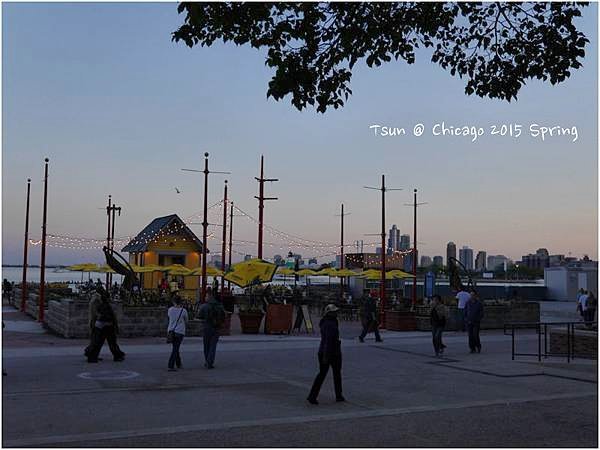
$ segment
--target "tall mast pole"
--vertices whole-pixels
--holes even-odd
[[[231,201],[230,212],[230,216],[229,237],[229,249],[228,262],[228,266],[231,270],[232,262],[232,247],[233,225],[234,207],[234,203],[235,202]],[[230,289],[231,283],[232,282],[228,281],[228,289]]]
[[[278,181],[278,179],[268,179],[264,178],[264,157],[265,156],[261,155],[260,174],[260,178],[255,178],[259,183],[259,195],[254,197],[259,200],[259,216],[258,239],[258,258],[262,260],[263,254],[263,227],[264,223],[263,220],[264,200],[278,200],[274,197],[264,197],[264,182],[267,181],[271,182]]]
[[[341,206],[340,223],[340,255],[341,259],[340,268],[342,271],[344,268],[344,216],[351,214],[349,213],[344,213],[344,205],[342,202]],[[340,297],[344,296],[343,295],[344,289],[344,277],[340,277]]]
[[[48,176],[48,165],[49,159],[45,158],[44,194],[43,201],[42,237],[41,260],[40,265],[41,269],[40,274],[39,307],[38,321],[43,323],[44,319],[45,286],[45,270],[46,248],[46,239],[47,217],[47,198]]]
[[[385,228],[385,175],[382,175],[382,184],[381,188],[382,196],[382,207],[381,240],[381,281],[380,292],[381,306],[383,318],[382,322],[385,326],[385,313],[386,293],[385,288],[386,262],[386,258],[385,237],[386,237]]]
[[[203,228],[202,256],[201,295],[201,301],[202,303],[206,302],[207,278],[206,274],[207,266],[207,237],[208,221],[207,217],[208,187],[208,176],[209,172],[208,163],[209,152],[205,152],[204,157],[205,155],[204,180],[204,193],[203,216],[203,220],[202,224]]]
[[[227,215],[228,193],[228,189],[227,180],[225,180],[224,187],[223,213],[223,225],[222,244],[221,267],[223,274],[221,278],[221,301],[225,300],[224,299],[224,286],[225,278],[224,280],[225,267],[225,263],[227,240]]]
[[[417,245],[418,242],[417,237],[417,189],[414,189],[414,240],[413,263],[413,280],[412,299],[413,309],[416,304],[417,294],[417,260],[418,256]]]
[[[25,312],[26,307],[27,291],[27,269],[28,261],[27,263],[28,253],[28,238],[29,218],[30,196],[30,187],[31,179],[27,178],[27,183],[26,211],[25,220],[24,246],[23,267],[22,279],[21,298],[21,311]]]
[[[109,195],[108,198],[108,205],[106,209],[107,213],[107,246],[106,244],[107,249],[110,249],[111,227],[111,210],[112,202],[111,195]],[[110,279],[110,275],[107,271],[106,276],[106,280],[105,282],[106,286],[106,290],[109,291],[110,285],[109,287]]]

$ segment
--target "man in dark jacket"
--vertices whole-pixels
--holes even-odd
[[[470,353],[481,353],[481,345],[479,333],[480,331],[480,323],[484,315],[483,303],[480,301],[476,292],[472,292],[471,296],[465,307],[465,321],[467,325],[469,340]]]
[[[91,335],[91,343],[85,351],[86,356],[89,363],[96,363],[100,360],[98,357],[105,340],[108,342],[109,348],[113,356],[114,361],[124,361],[125,354],[119,347],[117,343],[118,324],[116,315],[113,310],[110,304],[110,298],[108,293],[103,287],[99,287],[93,295],[90,304],[89,311]]]
[[[377,315],[377,307],[375,297],[369,294],[362,308],[361,317],[363,328],[361,335],[359,337],[359,342],[364,342],[364,339],[370,330],[374,331],[376,339],[376,342],[382,342],[379,332],[379,325]]]
[[[208,369],[213,369],[216,354],[216,350],[219,337],[218,331],[225,321],[225,311],[222,305],[215,297],[213,292],[209,301],[201,306],[199,313],[199,317],[203,322],[203,338],[205,362],[205,367]]]
[[[318,404],[317,398],[330,366],[332,367],[336,401],[341,402],[346,401],[342,394],[341,368],[342,364],[341,346],[341,342],[339,338],[339,326],[337,318],[337,314],[338,308],[333,304],[328,304],[325,309],[323,317],[320,322],[321,340],[318,354],[319,368],[319,372],[315,379],[309,395],[307,399],[310,404]]]

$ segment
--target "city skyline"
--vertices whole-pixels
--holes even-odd
[[[198,175],[181,172],[181,168],[201,169],[203,151],[210,151],[210,168],[233,173],[227,176],[234,204],[255,217],[259,155],[265,154],[265,175],[281,179],[266,191],[279,198],[265,207],[265,223],[292,236],[335,244],[339,242],[339,207],[342,202],[351,215],[345,219],[345,242],[379,242],[364,250],[373,252],[381,239],[364,235],[380,232],[380,197],[362,186],[377,185],[384,173],[389,186],[404,188],[386,195],[386,230],[396,223],[401,234],[412,233],[412,189],[419,189],[419,201],[429,202],[418,210],[420,255],[445,255],[448,240],[496,255],[503,254],[515,260],[540,247],[552,248],[552,253],[597,258],[597,4],[590,5],[578,21],[590,40],[583,67],[558,86],[532,81],[513,103],[464,96],[462,82],[430,64],[424,50],[418,51],[416,64],[389,63],[376,70],[357,66],[352,83],[354,95],[343,109],[321,115],[312,110],[294,111],[287,101],[265,100],[264,90],[271,70],[261,66],[263,55],[249,48],[217,44],[211,48],[190,50],[169,40],[180,21],[175,4],[56,4],[3,4],[3,226],[2,263],[17,264],[22,260],[26,180],[32,178],[30,238],[40,238],[43,158],[50,157],[48,233],[102,239],[106,234],[106,201],[109,193],[123,210],[117,221],[116,236],[133,236],[154,218],[174,213],[184,219],[202,211],[202,181]],[[371,124],[409,126],[417,122],[481,126],[512,122],[578,126],[578,140],[565,136],[546,140],[483,135],[474,142],[454,136],[390,137],[374,136]],[[48,248],[47,264],[102,261],[102,252],[78,252],[57,248]],[[239,218],[234,225],[234,240],[256,242],[256,224],[248,218]],[[283,239],[266,235],[265,242],[281,243],[284,249],[265,246],[265,256],[290,251],[314,257],[302,248],[284,245]],[[213,175],[209,187],[209,205],[220,201],[225,176]],[[256,254],[255,244],[239,244],[241,254]],[[31,246],[30,264],[39,262],[39,247]],[[220,239],[207,242],[212,253],[220,251]],[[85,44],[71,37],[78,33],[87,36]],[[201,237],[200,226],[191,227]]]

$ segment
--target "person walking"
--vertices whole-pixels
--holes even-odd
[[[334,304],[330,304],[325,307],[323,319],[319,323],[321,335],[321,339],[318,354],[319,372],[315,379],[308,397],[307,401],[314,405],[318,404],[317,398],[330,366],[333,372],[334,388],[337,402],[343,402],[345,399],[342,394],[342,390],[341,369],[342,365],[341,342],[339,336],[339,324],[337,318],[337,311],[339,310]]]
[[[118,324],[116,315],[113,310],[110,304],[110,297],[107,291],[103,287],[99,287],[92,295],[89,311],[91,334],[91,345],[86,349],[86,353],[88,363],[96,363],[100,360],[98,357],[105,340],[107,341],[114,360],[119,362],[124,360],[125,354],[119,347],[117,343]]]
[[[592,292],[586,291],[584,295],[580,297],[581,312],[584,320],[586,324],[586,328],[591,329],[595,314],[596,306],[596,298]]]
[[[175,294],[172,300],[173,305],[168,310],[168,315],[169,321],[167,329],[167,342],[172,343],[172,351],[168,363],[168,371],[176,371],[175,366],[179,369],[183,368],[180,353],[180,347],[186,333],[186,327],[188,320],[188,315],[187,311],[183,306],[182,298],[177,294]]]
[[[469,300],[465,306],[465,321],[467,326],[469,339],[469,347],[471,353],[481,353],[481,345],[479,333],[480,331],[480,323],[484,315],[483,304],[479,299],[477,294],[473,291]]]
[[[446,309],[440,296],[436,294],[433,296],[430,316],[430,320],[432,329],[432,337],[434,350],[437,357],[444,353],[445,346],[442,342],[442,334],[446,325],[447,315]]]
[[[463,333],[466,330],[465,325],[465,307],[467,303],[471,297],[471,293],[467,292],[461,285],[461,289],[457,293],[455,298],[458,300],[457,306],[458,310],[458,316],[459,328]]]
[[[576,308],[580,315],[584,318],[584,311],[583,306],[587,301],[587,295],[586,291],[582,288],[580,288],[577,294],[577,306]]]
[[[221,303],[216,299],[214,295],[210,295],[210,301],[202,305],[199,312],[199,317],[203,322],[203,338],[205,362],[205,367],[208,369],[213,369],[216,353],[216,349],[219,337],[218,331],[225,321],[225,311]]]
[[[363,329],[359,337],[359,341],[364,344],[364,339],[371,329],[375,332],[376,342],[383,342],[380,335],[379,330],[379,324],[377,316],[377,307],[375,297],[370,293],[363,305],[361,312]]]

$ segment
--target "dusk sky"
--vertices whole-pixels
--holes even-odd
[[[308,239],[338,244],[340,202],[352,213],[346,219],[346,242],[379,240],[368,234],[380,232],[380,193],[362,187],[379,185],[383,173],[390,188],[405,189],[387,194],[387,229],[393,224],[412,236],[413,218],[410,204],[413,188],[419,189],[419,201],[429,202],[419,210],[419,255],[445,255],[448,240],[493,255],[502,253],[516,260],[542,246],[552,254],[597,257],[597,81],[597,4],[584,8],[584,17],[576,23],[589,39],[583,67],[559,86],[532,81],[520,91],[518,101],[509,102],[464,95],[465,82],[430,62],[428,50],[418,53],[415,65],[394,61],[374,70],[358,64],[350,84],[354,93],[344,108],[321,114],[312,109],[298,112],[287,99],[277,102],[265,97],[272,70],[264,66],[264,51],[218,43],[209,48],[189,48],[171,41],[171,34],[184,20],[175,3],[129,4],[109,3],[3,3],[2,254],[4,265],[22,262],[26,180],[32,178],[30,238],[41,237],[43,159],[50,157],[48,233],[100,239],[106,236],[106,202],[109,193],[123,210],[117,222],[116,236],[134,235],[156,217],[174,213],[184,219],[202,211],[202,177],[179,170],[183,168],[203,168],[203,152],[209,151],[211,169],[232,172],[228,177],[231,196],[240,208],[257,218],[257,183],[260,155],[265,154],[266,175],[281,180],[266,186],[267,195],[280,198],[265,205],[265,223],[285,232]],[[102,261],[102,252],[48,248],[47,264]],[[431,136],[431,126],[444,121],[447,125],[484,127],[486,134],[473,141],[463,136]],[[292,250],[307,257],[329,252],[297,247],[267,232],[265,252],[267,257]],[[578,136],[556,136],[543,141],[528,134],[531,123],[549,126],[577,127]],[[234,239],[256,241],[256,226],[249,218],[235,217]],[[490,125],[522,124],[524,133],[518,138],[489,135]],[[374,136],[372,124],[405,128],[408,135],[393,137]],[[222,198],[224,175],[210,177],[209,204]],[[235,251],[256,255],[256,245],[234,244]],[[427,126],[423,137],[411,135],[416,122]],[[39,247],[31,247],[30,264],[39,264]],[[219,211],[213,208],[209,222],[221,221]],[[219,239],[209,241],[209,249],[219,251]],[[201,226],[191,225],[192,230],[201,237]],[[318,262],[330,262],[335,256],[325,256]]]

